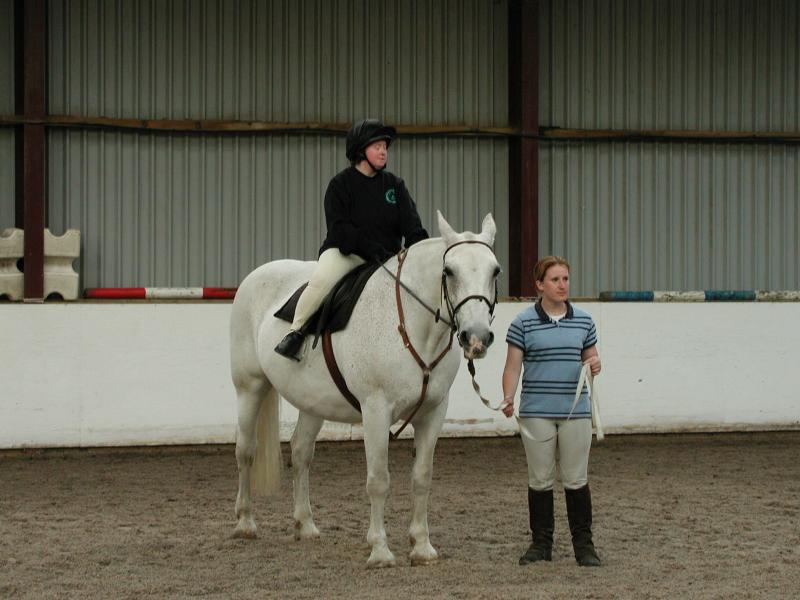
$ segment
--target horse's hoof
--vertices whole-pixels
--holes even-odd
[[[237,526],[233,533],[231,537],[235,539],[257,539],[257,530],[254,522],[248,523],[240,522]]]
[[[428,547],[420,550],[414,550],[409,554],[410,561],[412,566],[423,566],[430,565],[438,561],[438,552],[428,543]]]
[[[305,540],[320,538],[320,532],[313,522],[303,524],[298,521],[295,521],[295,532],[294,536],[296,541]]]
[[[367,568],[371,569],[393,567],[396,563],[395,557],[387,547],[380,550],[373,550],[367,562]]]

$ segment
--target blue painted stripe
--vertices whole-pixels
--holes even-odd
[[[756,294],[754,290],[705,290],[705,301],[755,301],[756,298]]]
[[[600,293],[600,300],[603,301],[626,302],[652,302],[654,295],[652,291],[606,291]]]
[[[706,302],[731,302],[756,301],[758,292],[754,290],[706,290],[702,292],[697,291],[681,292],[670,292],[658,291],[659,297],[670,294],[674,295],[670,300],[681,302],[681,296],[689,298],[691,295],[702,296]],[[599,300],[609,302],[654,302],[655,292],[651,291],[605,291],[600,293]]]

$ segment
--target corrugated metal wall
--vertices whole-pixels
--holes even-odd
[[[0,0],[0,114],[14,114],[15,110],[14,61],[14,0]],[[2,127],[0,131],[0,230],[14,226],[15,187],[14,174],[14,129]]]
[[[49,109],[50,113],[152,118],[189,118],[343,122],[364,115],[382,115],[391,122],[507,125],[507,3],[484,0],[424,2],[314,1],[49,1]],[[282,256],[313,257],[322,234],[321,198],[328,178],[344,165],[341,138],[318,136],[206,136],[62,130],[49,131],[49,223],[55,233],[74,226],[83,231],[82,285],[234,285],[256,264]],[[541,144],[540,252],[567,254],[576,269],[573,294],[593,295],[604,289],[796,288],[800,285],[799,244],[800,149],[796,146],[675,143],[558,143]],[[541,1],[541,125],[562,127],[797,131],[800,127],[800,7],[793,1]],[[493,211],[500,227],[499,255],[507,265],[507,144],[502,140],[404,139],[397,144],[390,167],[406,179],[428,227],[439,207],[457,227],[476,228],[485,212]],[[0,112],[13,113],[13,0],[0,0]],[[13,224],[13,132],[0,129],[0,227]]]
[[[362,116],[382,116],[390,122],[501,125],[507,122],[507,4],[482,0],[438,2],[305,1],[125,1],[101,3],[51,0],[49,7],[49,113],[118,117],[233,119],[286,122],[346,122]],[[49,136],[50,229],[80,228],[83,233],[82,286],[236,285],[255,265],[283,256],[314,258],[323,234],[322,196],[329,177],[345,165],[342,136],[206,136],[51,130]],[[495,140],[450,139],[427,140],[401,139],[390,159],[390,168],[405,178],[428,227],[439,207],[455,227],[477,228],[484,213],[492,210],[498,219],[500,259],[507,263],[507,143]]]
[[[574,295],[594,295],[606,289],[797,289],[800,285],[800,146],[674,143],[553,143],[541,145],[540,252],[569,256],[575,270]],[[664,129],[800,131],[800,5],[794,1],[714,0],[626,1],[552,0],[541,3],[541,125],[575,128],[620,129]]]

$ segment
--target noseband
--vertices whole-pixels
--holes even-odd
[[[495,290],[494,299],[491,301],[485,296],[477,294],[467,296],[455,305],[451,300],[447,283],[447,276],[444,265],[445,259],[448,252],[457,246],[464,244],[480,244],[487,247],[493,252],[493,247],[485,242],[477,240],[468,240],[455,243],[448,247],[443,254],[442,263],[443,265],[441,283],[442,294],[447,308],[449,319],[449,325],[454,332],[458,331],[460,327],[458,321],[458,311],[463,307],[465,303],[471,300],[478,300],[486,303],[489,309],[490,319],[490,325],[494,319],[494,311],[497,303],[498,293],[497,281],[495,278]],[[444,320],[437,309],[436,316],[436,320]]]

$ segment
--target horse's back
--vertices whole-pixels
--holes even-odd
[[[265,319],[277,320],[273,315],[294,292],[301,285],[309,280],[316,262],[312,261],[306,262],[288,259],[273,261],[262,265],[248,274],[237,289],[231,312],[230,334],[232,370],[242,367],[249,371],[256,367],[258,363],[256,344],[259,330]]]
[[[268,308],[279,302],[284,303],[300,285],[309,280],[316,262],[285,259],[266,263],[257,268],[247,275],[240,285],[234,299],[234,308]],[[275,310],[281,307],[277,306]]]

